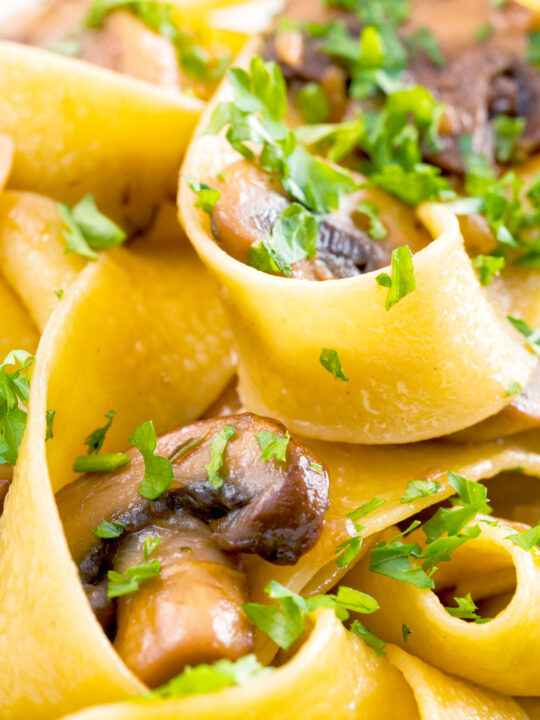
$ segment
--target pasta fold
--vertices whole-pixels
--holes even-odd
[[[497,609],[494,619],[482,624],[470,623],[449,614],[435,593],[405,582],[399,582],[370,571],[368,558],[364,558],[348,577],[347,581],[380,599],[381,610],[366,619],[366,625],[389,641],[401,645],[436,667],[492,689],[512,695],[534,696],[540,694],[540,552],[534,547],[529,553],[505,538],[527,527],[522,525],[518,530],[502,522],[497,526],[491,526],[480,519],[481,534],[455,550],[450,563],[441,563],[435,578],[438,587],[457,585],[456,593],[461,596],[467,588],[474,597],[475,592],[488,594],[504,590],[513,590],[513,577],[507,573],[515,568],[515,591],[507,605]],[[406,645],[402,635],[402,623],[411,629]],[[392,527],[381,538],[387,540],[399,531]],[[419,541],[417,534],[412,532],[407,542]]]
[[[524,388],[538,363],[480,285],[466,253],[456,217],[443,205],[423,204],[417,213],[434,240],[414,256],[416,289],[387,312],[385,304],[387,290],[376,283],[375,272],[336,281],[315,282],[279,277],[255,270],[226,254],[214,240],[208,215],[193,205],[196,199],[184,179],[179,192],[180,214],[187,232],[199,255],[225,288],[223,297],[239,349],[240,396],[248,410],[278,418],[297,433],[326,440],[373,444],[410,442],[444,435],[476,423],[500,411],[509,401],[506,392],[514,380]],[[231,87],[225,82],[203,115],[198,132],[187,153],[182,174],[209,184],[236,158],[224,137],[203,135],[215,105],[230,98]],[[318,361],[324,347],[337,351],[348,382],[337,380]],[[244,67],[257,46],[250,45],[236,64]],[[403,245],[408,240],[405,226]]]
[[[10,185],[18,190],[32,190],[72,205],[89,191],[106,214],[121,222],[128,215],[136,228],[148,222],[155,204],[165,196],[174,194],[178,165],[203,106],[199,100],[180,94],[164,92],[147,83],[43,50],[0,41],[0,133],[9,133],[15,142],[16,150]]]

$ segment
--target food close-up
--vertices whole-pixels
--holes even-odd
[[[0,8],[0,658],[0,717],[9,720],[540,720],[540,2],[530,0],[7,0]]]

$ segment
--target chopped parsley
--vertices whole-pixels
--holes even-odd
[[[320,354],[319,361],[323,368],[332,374],[336,380],[340,380],[345,382],[349,382],[349,378],[344,373],[337,351],[329,348],[323,348]]]
[[[58,298],[60,300],[63,298],[64,294],[64,290],[62,289],[58,289],[54,291],[55,294]]]
[[[269,461],[273,457],[280,462],[284,462],[286,458],[286,451],[291,436],[287,430],[284,437],[268,431],[263,431],[255,435],[261,451],[260,461]]]
[[[144,498],[150,500],[154,500],[165,492],[173,480],[173,473],[171,461],[167,458],[154,454],[157,446],[157,439],[154,427],[152,422],[150,421],[142,424],[135,429],[129,442],[139,450],[143,456],[145,467],[144,477],[138,489],[138,493]]]
[[[317,82],[309,82],[302,87],[295,95],[294,100],[302,115],[304,121],[311,124],[315,124],[325,122],[330,113],[330,105],[328,97],[322,87]]]
[[[106,436],[112,424],[115,415],[115,411],[111,410],[105,414],[107,422],[104,426],[95,430],[85,439],[84,444],[88,446],[88,454],[98,454],[102,447]]]
[[[480,532],[480,525],[469,525],[479,513],[489,514],[491,510],[487,496],[487,488],[449,470],[448,474],[450,485],[457,493],[460,505],[449,508],[441,507],[425,522],[415,521],[404,531],[389,542],[381,542],[372,549],[370,559],[370,567],[372,571],[397,580],[408,582],[424,589],[433,589],[435,585],[432,576],[439,562],[449,561],[453,551],[466,542],[479,536]],[[401,538],[420,526],[426,537],[424,548],[418,543],[402,543]],[[417,562],[411,565],[411,558]]]
[[[138,591],[142,582],[157,576],[161,569],[159,560],[155,559],[149,563],[149,557],[157,548],[163,539],[159,536],[147,536],[144,541],[143,546],[143,551],[144,559],[140,564],[128,568],[122,573],[112,570],[108,571],[108,597],[113,598],[123,596]]]
[[[317,473],[317,474],[322,475],[323,473],[323,469],[322,465],[318,463],[314,462],[310,463],[310,469]]]
[[[65,226],[62,234],[66,242],[66,253],[76,253],[90,260],[96,260],[98,256],[96,251],[108,249],[123,243],[126,239],[127,235],[122,229],[99,211],[92,196],[87,194],[79,203],[72,208],[61,203],[56,203],[57,210]]]
[[[494,29],[492,25],[487,23],[478,27],[475,31],[475,38],[477,42],[481,43],[485,42],[493,35]]]
[[[194,34],[181,31],[174,18],[175,10],[173,3],[153,0],[94,0],[90,8],[84,24],[85,28],[98,28],[102,26],[108,13],[121,9],[127,10],[132,13],[150,29],[170,41],[175,47],[179,61],[184,71],[194,79],[216,81],[222,76],[230,60],[230,55],[214,55],[197,42]]]
[[[347,514],[347,518],[353,522],[355,530],[357,534],[348,538],[337,546],[336,551],[338,554],[335,561],[338,567],[344,567],[351,563],[357,556],[361,548],[363,540],[360,534],[365,527],[357,522],[359,519],[373,512],[387,502],[387,500],[375,497],[366,503]]]
[[[476,611],[478,609],[469,592],[464,598],[454,597],[457,607],[445,607],[445,610],[452,616],[457,618],[474,620],[475,623],[481,624],[489,621],[492,618],[484,618],[478,615]]]
[[[515,145],[524,130],[526,122],[525,118],[521,117],[513,117],[502,114],[495,117],[493,124],[493,129],[495,134],[496,152],[496,157],[499,162],[505,163],[511,160],[514,153]]]
[[[13,350],[6,357],[0,367],[0,465],[7,464],[15,465],[18,457],[19,448],[25,431],[27,416],[27,407],[30,389],[29,379],[34,357],[23,350]]]
[[[275,668],[261,666],[254,654],[249,654],[234,662],[227,659],[222,659],[211,665],[207,664],[202,664],[195,666],[188,666],[178,675],[162,686],[150,691],[149,695],[161,697],[178,697],[187,695],[206,694],[217,692],[227,687],[242,685],[252,680],[271,674]]]
[[[217,189],[213,189],[208,185],[192,178],[186,176],[185,178],[191,190],[198,196],[198,200],[194,204],[194,206],[200,208],[206,213],[210,214],[220,198],[220,193]]]
[[[384,656],[383,647],[384,649],[386,643],[372,632],[367,629],[360,621],[354,620],[350,627],[350,631],[359,637],[370,647],[374,650],[377,656]]]
[[[220,103],[215,109],[205,133],[214,135],[227,126],[226,138],[233,148],[248,160],[255,160],[255,151],[245,143],[249,141],[261,147],[258,161],[261,168],[278,178],[286,192],[298,203],[311,212],[323,214],[337,209],[340,194],[352,192],[356,187],[356,183],[349,173],[334,167],[314,156],[298,144],[295,133],[287,127],[284,121],[287,108],[287,92],[284,77],[279,67],[273,62],[264,63],[261,58],[256,57],[251,60],[250,73],[238,67],[229,70],[228,77],[234,91],[234,101]]]
[[[412,630],[406,624],[402,624],[402,636],[405,643],[409,642],[408,641],[408,637],[411,633],[412,635]]]
[[[287,650],[305,630],[305,618],[307,614],[321,607],[334,609],[337,617],[343,622],[350,617],[350,612],[369,614],[379,609],[379,605],[375,599],[366,594],[351,588],[340,586],[336,595],[328,594],[305,598],[293,592],[275,581],[271,581],[264,590],[271,598],[277,600],[278,605],[267,605],[255,603],[245,603],[243,607],[249,620],[266,634],[280,647]]]
[[[417,499],[426,497],[438,493],[441,489],[441,484],[427,479],[421,479],[417,480],[412,480],[408,483],[405,494],[401,498],[400,503],[403,504],[409,503]]]
[[[480,282],[482,286],[489,286],[493,281],[494,277],[498,275],[505,266],[507,260],[502,256],[480,254],[472,260],[472,265],[477,271]]]
[[[387,236],[388,232],[386,228],[379,218],[378,215],[378,208],[373,202],[362,202],[356,208],[356,212],[367,217],[369,221],[368,235],[374,240],[379,240],[383,239]]]
[[[388,311],[404,297],[414,291],[416,287],[412,254],[408,246],[402,246],[392,251],[391,266],[391,276],[386,273],[381,273],[376,276],[376,281],[379,286],[388,288],[385,308]]]
[[[93,534],[100,539],[114,539],[119,537],[123,534],[125,527],[124,523],[116,521],[108,522],[110,521],[102,521],[96,529],[94,529]]]
[[[55,409],[51,409],[46,411],[46,430],[45,441],[53,439],[54,435],[53,430],[53,425],[56,413]]]
[[[78,456],[73,463],[73,471],[78,473],[109,472],[114,471],[130,463],[130,459],[125,453],[110,453],[108,454]]]
[[[514,327],[517,330],[526,337],[529,348],[536,354],[540,355],[540,328],[534,331],[524,320],[516,318],[512,316],[507,316],[507,318]]]
[[[424,26],[417,29],[407,38],[407,44],[411,52],[412,57],[416,57],[423,51],[437,67],[442,68],[446,64],[444,56],[437,40],[429,28]]]
[[[538,525],[520,533],[509,535],[505,539],[509,540],[516,545],[527,551],[531,550],[535,547],[540,548],[540,522]]]
[[[518,394],[522,392],[523,389],[519,382],[515,381],[514,382],[513,381],[505,394],[505,397],[510,397]]]
[[[203,467],[207,472],[207,476],[212,488],[217,490],[222,487],[224,481],[219,472],[223,464],[224,458],[224,453],[228,443],[236,434],[236,428],[234,423],[226,425],[215,435],[210,444],[210,462]]]
[[[271,232],[262,242],[259,246],[250,246],[248,253],[248,262],[250,266],[265,272],[280,272],[287,276],[291,275],[291,266],[303,258],[310,259],[316,254],[316,249],[318,230],[318,223],[313,214],[297,203],[292,203],[285,210],[274,224]]]
[[[533,65],[537,68],[540,68],[540,30],[535,30],[530,32],[528,38],[528,47],[526,57],[527,61]]]

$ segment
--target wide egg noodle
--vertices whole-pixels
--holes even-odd
[[[79,255],[65,253],[66,243],[62,236],[63,225],[53,200],[36,194],[7,191],[0,195],[0,269],[27,309],[39,330],[43,330],[51,314],[61,301],[54,291],[67,291],[87,261]]]
[[[34,369],[27,431],[0,528],[0,592],[1,622],[0,655],[6,671],[0,697],[0,713],[4,717],[52,718],[94,702],[111,700],[141,691],[142,686],[121,663],[91,612],[64,539],[51,488],[55,491],[73,478],[72,463],[76,456],[87,452],[82,440],[95,428],[104,425],[104,414],[112,409],[117,412],[105,447],[126,447],[132,430],[141,422],[152,419],[158,433],[197,418],[227,384],[233,372],[230,334],[214,285],[178,227],[175,233],[162,232],[109,252],[83,270],[54,313],[43,334]],[[45,410],[55,409],[54,438],[45,444]]]
[[[178,165],[203,106],[200,100],[178,93],[165,92],[147,83],[89,64],[36,48],[0,41],[0,133],[10,133],[17,147],[10,187],[38,192],[72,205],[90,191],[103,212],[121,223],[128,215],[135,227],[148,222],[155,204],[166,195],[174,194]]]
[[[480,520],[481,534],[455,550],[450,563],[441,563],[435,577],[437,585],[456,587],[456,596],[463,597],[467,589],[474,598],[508,592],[509,602],[501,608],[494,604],[494,617],[488,623],[471,623],[449,615],[434,592],[372,572],[366,556],[347,577],[346,582],[378,598],[382,609],[366,618],[366,625],[384,638],[401,646],[444,671],[510,695],[540,696],[540,551],[534,548],[529,552],[507,540],[508,536],[524,530],[527,526],[514,527],[503,521],[496,527]],[[419,530],[407,537],[407,542],[420,542],[422,535]],[[400,531],[390,527],[381,538],[387,541]],[[402,633],[403,623],[412,630],[405,643]],[[515,568],[515,584],[512,574]]]
[[[272,276],[242,264],[221,250],[212,235],[209,216],[194,206],[195,196],[182,180],[179,197],[181,217],[190,238],[201,257],[225,288],[225,302],[239,348],[240,395],[248,410],[278,418],[298,433],[327,440],[368,443],[404,443],[448,434],[492,416],[510,402],[505,394],[514,381],[525,387],[538,361],[525,349],[523,341],[488,298],[479,283],[463,245],[456,217],[441,205],[423,204],[418,215],[435,240],[414,256],[417,289],[387,312],[385,308],[386,289],[375,284],[375,273],[320,283]],[[182,174],[209,183],[234,159],[224,135],[216,137],[202,134],[217,103],[231,98],[231,87],[225,82],[203,114],[197,135],[187,151]],[[322,348],[336,349],[349,382],[338,381],[318,363]],[[244,67],[260,47],[258,42],[249,44],[236,63]]]

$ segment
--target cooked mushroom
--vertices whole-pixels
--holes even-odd
[[[180,89],[182,85],[181,72],[176,51],[172,43],[167,39],[154,32],[129,12],[117,11],[110,13],[105,19],[101,28],[82,30],[91,4],[86,0],[52,0],[10,19],[9,27],[0,33],[1,38],[53,49],[68,41],[72,44],[79,59],[167,88]]]
[[[201,421],[166,434],[158,440],[157,454],[171,458],[174,480],[165,492],[155,500],[146,500],[137,493],[144,474],[144,460],[134,448],[128,452],[132,462],[116,472],[84,475],[57,493],[57,501],[68,542],[92,606],[107,628],[113,603],[103,593],[103,577],[110,568],[121,572],[141,561],[143,540],[149,535],[159,535],[163,540],[153,556],[159,559],[162,569],[158,577],[145,582],[137,593],[117,601],[115,646],[128,665],[150,684],[159,684],[188,664],[244,655],[251,648],[251,631],[242,610],[242,602],[247,601],[246,583],[237,554],[251,552],[277,564],[293,564],[316,543],[321,531],[328,502],[328,476],[313,452],[293,437],[288,442],[285,461],[263,460],[256,434],[266,431],[284,437],[285,428],[276,422],[248,414]],[[205,466],[210,461],[210,442],[227,425],[234,425],[236,433],[226,446],[222,470],[223,485],[216,489],[210,484]],[[92,533],[102,521],[123,523],[125,529],[119,538],[104,541]]]
[[[186,665],[193,665],[221,658],[238,659],[252,650],[253,633],[252,628],[242,609],[242,604],[248,598],[245,575],[235,566],[234,561],[221,552],[206,525],[188,514],[177,513],[169,522],[150,526],[128,538],[114,560],[114,569],[121,572],[143,561],[143,540],[149,536],[159,536],[163,539],[152,557],[158,559],[161,567],[159,576],[146,581],[137,592],[118,598],[116,614],[117,630],[113,645],[129,667],[151,687],[164,682]]]
[[[311,260],[302,260],[292,266],[292,276],[305,279],[322,280],[349,277],[384,267],[389,264],[393,248],[402,243],[402,232],[399,228],[399,222],[405,221],[410,226],[414,226],[408,240],[413,252],[430,242],[426,233],[417,227],[405,208],[396,208],[399,203],[393,201],[393,212],[389,214],[389,237],[383,241],[373,241],[369,235],[367,217],[356,211],[357,206],[366,199],[364,192],[356,192],[341,199],[339,211],[320,220],[316,256]],[[243,262],[247,262],[250,247],[259,245],[271,231],[275,222],[290,203],[280,186],[266,173],[253,164],[241,160],[227,167],[224,172],[225,179],[216,181],[213,186],[220,191],[220,197],[212,212],[212,222],[215,235],[219,244],[228,254]],[[378,206],[385,201],[382,193],[375,193]],[[390,225],[396,226],[395,238]]]
[[[540,366],[536,371],[526,388],[508,405],[496,415],[460,432],[453,434],[451,438],[460,442],[481,442],[516,434],[524,431],[540,427]]]

